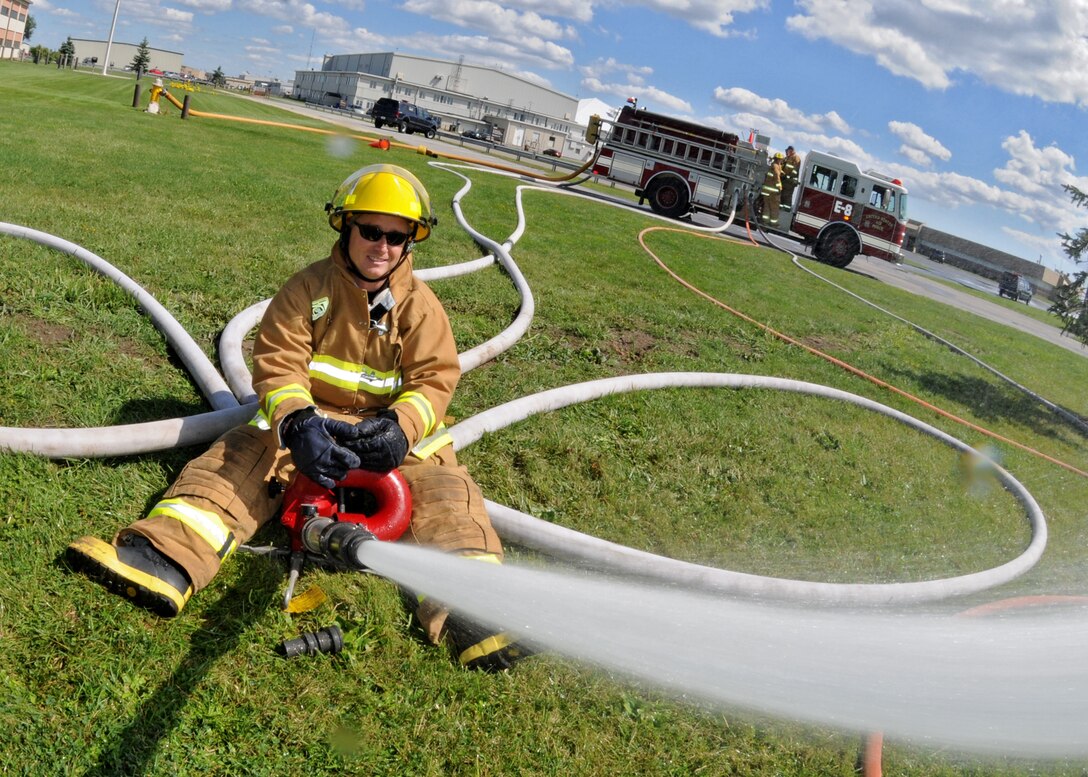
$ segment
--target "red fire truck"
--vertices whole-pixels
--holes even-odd
[[[724,219],[734,206],[742,217],[748,204],[752,213],[758,206],[759,195],[768,167],[767,138],[753,134],[744,142],[736,134],[626,105],[607,131],[602,131],[600,117],[592,117],[586,134],[587,142],[603,142],[592,172],[596,175],[634,186],[636,195],[658,214],[678,218],[693,212],[705,212]],[[893,261],[898,259],[907,224],[907,191],[900,181],[872,171],[861,171],[855,163],[814,150],[804,158],[792,207],[781,211],[779,231],[798,237],[811,248],[816,260],[843,268],[859,253]]]

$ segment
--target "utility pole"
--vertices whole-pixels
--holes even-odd
[[[105,56],[104,58],[102,74],[107,76],[109,66],[112,46],[119,10],[120,0],[116,0],[111,26],[109,34]]]

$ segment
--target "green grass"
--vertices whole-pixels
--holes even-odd
[[[321,609],[294,617],[278,611],[284,571],[265,559],[238,555],[177,621],[161,622],[68,572],[60,559],[68,542],[85,533],[105,538],[142,515],[200,447],[104,460],[52,461],[21,454],[0,454],[0,650],[1,774],[805,775],[854,773],[858,738],[736,711],[702,710],[556,656],[541,656],[498,678],[464,673],[412,631],[392,584],[372,576],[307,573],[330,597]],[[749,572],[831,581],[905,581],[952,575],[993,566],[1019,553],[1029,538],[1018,504],[998,487],[968,483],[954,451],[891,420],[822,399],[760,391],[664,390],[611,397],[530,419],[486,437],[460,453],[488,497],[569,527],[642,549]],[[449,202],[463,181],[416,154],[354,146],[347,155],[314,133],[132,109],[132,81],[0,62],[0,219],[58,235],[99,254],[148,289],[214,357],[217,334],[236,313],[271,294],[291,272],[325,255],[333,240],[322,209],[336,184],[359,166],[385,160],[411,168],[429,187],[441,224],[417,252],[420,267],[473,259],[480,251],[456,226]],[[1030,489],[1050,521],[1050,544],[1042,562],[1024,578],[961,605],[1026,593],[1084,593],[1086,479],[958,424],[781,341],[676,284],[638,246],[637,233],[657,220],[572,198],[527,192],[528,231],[512,252],[534,291],[538,311],[529,333],[513,349],[464,377],[450,413],[460,419],[528,393],[595,378],[658,371],[715,371],[779,376],[833,386],[892,405],[974,445],[995,445],[1009,470]],[[85,426],[154,420],[208,409],[159,334],[125,294],[72,259],[21,240],[0,236],[0,426]],[[1084,470],[1088,461],[1084,435],[979,367],[793,267],[782,255],[736,243],[659,230],[646,242],[677,274],[739,311],[986,429]],[[1079,414],[1088,416],[1088,360],[1018,332],[852,274],[815,266],[818,272],[965,348],[1024,385]],[[448,309],[462,350],[491,338],[516,316],[517,296],[504,272],[493,270],[432,284]],[[928,775],[1083,773],[1088,763],[1030,763],[961,758],[889,741],[886,772]],[[476,229],[501,241],[516,227],[513,179],[475,172],[463,210]],[[280,640],[336,622],[345,629],[349,647],[341,656],[286,661],[273,652]],[[203,92],[192,97],[197,110],[319,126],[263,102]]]

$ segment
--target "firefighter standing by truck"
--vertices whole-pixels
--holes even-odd
[[[779,152],[774,155],[767,170],[761,191],[761,197],[760,220],[762,225],[776,230],[779,225],[779,212],[782,187],[782,174],[783,154]]]
[[[461,371],[448,316],[432,290],[413,276],[412,247],[429,236],[435,223],[426,189],[409,171],[390,165],[374,165],[357,171],[340,185],[327,207],[329,224],[339,235],[328,257],[293,275],[271,301],[261,323],[253,348],[253,385],[261,405],[256,419],[222,435],[206,453],[191,461],[146,517],[121,530],[110,543],[86,536],[68,546],[68,562],[108,588],[167,618],[177,615],[193,593],[207,586],[225,560],[279,511],[282,498],[273,484],[286,485],[297,470],[330,490],[354,468],[386,473],[398,466],[410,489],[413,513],[405,539],[484,562],[501,563],[502,547],[486,513],[482,492],[456,457],[442,421]],[[408,596],[423,629],[436,645],[448,636],[462,665],[473,669],[502,670],[524,654],[521,646],[448,610],[432,596]]]
[[[783,161],[781,178],[782,182],[781,200],[780,205],[782,209],[792,210],[793,193],[798,184],[802,161],[792,145],[787,147]]]

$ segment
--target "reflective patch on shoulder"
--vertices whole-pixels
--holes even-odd
[[[327,296],[317,300],[313,300],[311,304],[312,312],[312,321],[315,321],[322,317],[327,311],[330,303],[329,299]]]

